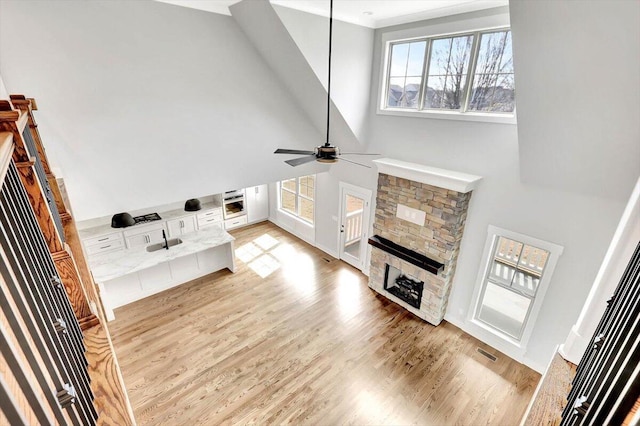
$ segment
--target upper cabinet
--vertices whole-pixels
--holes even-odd
[[[245,193],[248,222],[251,223],[267,220],[269,215],[268,190],[268,185],[267,184],[246,188]]]

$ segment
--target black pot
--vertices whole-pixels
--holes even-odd
[[[134,225],[135,223],[134,218],[128,213],[124,212],[113,215],[111,222],[111,228],[122,228]]]
[[[196,211],[201,210],[201,203],[199,199],[190,199],[185,202],[185,206],[184,209],[186,211]]]

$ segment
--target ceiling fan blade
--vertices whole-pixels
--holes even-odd
[[[349,160],[348,160],[344,158],[339,158],[340,161],[347,161],[347,162],[355,164],[363,167],[370,168],[372,168],[371,167],[364,164],[359,163]]]
[[[273,153],[276,154],[289,154],[310,155],[315,155],[315,152],[313,151],[296,150],[292,149],[278,149]]]
[[[380,155],[382,154],[372,153],[366,153],[350,152],[346,152],[344,153],[340,152],[339,155]]]
[[[314,152],[312,155],[310,155],[289,160],[287,160],[284,162],[292,166],[296,166],[307,163],[313,161],[317,160]]]

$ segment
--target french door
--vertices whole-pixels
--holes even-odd
[[[363,271],[366,262],[367,244],[367,239],[369,228],[369,220],[371,196],[371,191],[366,189],[342,182],[340,182],[340,216],[339,255],[342,260]]]

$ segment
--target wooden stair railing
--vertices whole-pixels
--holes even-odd
[[[15,99],[15,101],[0,100],[0,131],[9,132],[13,135],[13,139],[15,146],[13,157],[22,182],[28,193],[30,202],[45,237],[46,242],[71,303],[75,314],[83,330],[89,329],[100,321],[92,311],[88,302],[86,291],[68,245],[66,245],[62,223],[57,223],[56,218],[60,217],[58,205],[62,205],[64,217],[70,218],[62,202],[59,191],[55,178],[52,174],[38,133],[31,109],[31,101],[26,99]],[[13,102],[17,103],[20,108],[14,109]],[[40,167],[41,178],[37,175]],[[31,144],[27,142],[36,142]]]
[[[14,145],[12,132],[0,132],[0,424],[23,425],[37,424],[86,425],[96,424],[98,416],[91,387],[83,335],[67,294],[63,287],[47,242],[31,203],[30,194],[22,183],[23,175],[12,158]]]
[[[67,304],[66,321],[43,324],[41,320],[37,327],[43,327],[49,338],[58,339],[49,327],[65,336],[70,331],[81,344],[72,347],[74,360],[83,359],[84,372],[75,374],[89,379],[90,389],[84,384],[76,385],[70,393],[58,384],[69,382],[67,373],[56,374],[44,358],[36,352],[40,336],[25,337],[23,330],[33,332],[33,318],[19,306],[25,305],[20,294],[7,296],[7,289],[20,287],[15,279],[5,275],[8,256],[2,248],[8,238],[0,239],[0,313],[0,347],[0,424],[92,424],[97,413],[97,424],[136,425],[109,333],[101,303],[84,255],[75,223],[52,171],[33,115],[36,105],[34,100],[20,95],[11,95],[11,101],[0,100],[0,178],[11,165],[14,171],[14,179],[24,190],[23,205],[15,212],[30,212],[36,227],[31,227],[31,236],[23,240],[28,252],[38,249],[41,257],[26,262],[27,267],[42,271],[47,270],[46,263],[50,264],[49,273],[57,278],[62,285],[55,283]],[[3,351],[14,358],[14,365],[9,365]],[[2,226],[0,209],[0,231],[7,228]],[[17,331],[13,334],[9,322]],[[69,370],[64,362],[60,367]],[[35,305],[38,314],[42,311]]]

